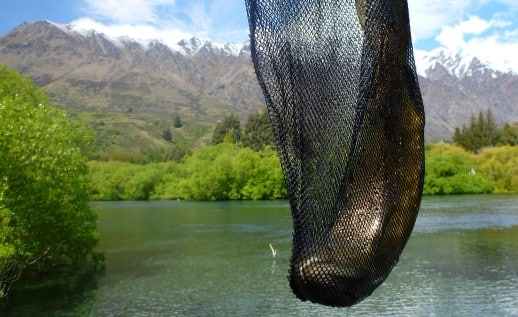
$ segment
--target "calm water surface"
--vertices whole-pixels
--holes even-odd
[[[92,203],[99,211],[100,243],[98,249],[106,253],[106,271],[93,286],[67,294],[32,294],[16,293],[7,316],[518,316],[518,196],[456,196],[451,197],[425,197],[414,232],[398,264],[386,282],[375,291],[373,295],[354,307],[344,309],[330,308],[297,300],[290,291],[287,278],[287,272],[291,249],[291,219],[287,201],[247,202],[100,202]],[[269,242],[277,249],[277,260],[272,262]]]

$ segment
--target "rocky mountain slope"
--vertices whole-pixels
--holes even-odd
[[[264,107],[264,100],[255,76],[250,57],[249,46],[232,44],[221,45],[197,39],[183,40],[174,47],[168,47],[158,41],[143,41],[127,38],[111,38],[93,31],[77,31],[71,26],[61,25],[46,21],[22,24],[0,39],[0,62],[29,76],[48,91],[54,103],[66,109],[73,109],[167,116],[179,113],[186,122],[192,121],[210,126],[231,112],[236,113],[244,121],[249,114]],[[512,123],[518,121],[518,77],[516,73],[495,71],[476,59],[464,60],[445,51],[436,50],[428,53],[416,52],[416,61],[427,117],[426,134],[427,140],[449,139],[454,128],[468,122],[471,115],[490,108],[499,123],[506,121]]]
[[[504,122],[513,123],[518,122],[518,75],[517,70],[504,72],[493,69],[476,58],[467,58],[463,59],[444,50],[438,49],[429,53],[416,52],[416,64],[427,117],[426,133],[429,138],[442,138],[449,139],[454,128],[469,122],[471,115],[490,109],[499,124]]]

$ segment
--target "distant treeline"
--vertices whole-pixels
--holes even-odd
[[[225,142],[196,150],[179,162],[174,161],[146,164],[136,164],[112,161],[106,162],[92,161],[88,163],[92,182],[90,192],[92,200],[138,200],[161,199],[203,200],[268,199],[287,198],[283,175],[277,154],[269,145],[258,151],[230,142]],[[483,149],[479,154],[472,153],[458,146],[441,142],[434,145],[428,145],[426,151],[426,170],[424,195],[499,193],[518,193],[518,146],[503,146]]]
[[[492,146],[511,145],[511,146],[518,145],[518,125],[516,124],[512,126],[507,122],[499,129],[490,108],[485,113],[480,111],[477,117],[473,114],[472,114],[469,125],[464,125],[460,128],[455,128],[452,138],[454,143],[469,151],[476,153],[486,147]]]

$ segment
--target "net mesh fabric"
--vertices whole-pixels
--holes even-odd
[[[386,278],[396,263],[411,233],[420,206],[424,168],[424,149],[423,145],[424,111],[413,58],[406,0],[246,0],[250,31],[252,57],[258,79],[264,93],[280,156],[289,195],[294,228],[292,254],[289,274],[290,286],[298,298],[331,306],[351,306],[371,294]]]

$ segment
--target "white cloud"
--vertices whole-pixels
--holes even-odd
[[[511,70],[518,74],[518,57],[510,52],[518,52],[518,42],[511,43],[503,42],[497,37],[487,37],[489,38],[475,39],[468,42],[464,50],[470,52],[470,51],[475,52],[480,59],[487,62],[496,69],[504,71]]]
[[[518,73],[518,55],[510,52],[518,52],[518,32],[516,24],[516,15],[518,11],[518,0],[512,0],[408,0],[413,41],[415,47],[425,43],[439,46],[463,57],[476,57],[495,68],[503,71],[512,70]],[[437,42],[430,42],[433,38]]]
[[[467,7],[474,5],[475,0],[444,0],[440,1],[434,0],[408,0],[412,35],[414,42],[432,37],[445,25],[457,22],[463,15]]]
[[[152,25],[140,24],[135,25],[131,24],[113,24],[109,25],[98,22],[89,18],[82,18],[72,22],[71,25],[77,30],[81,30],[85,31],[94,30],[99,33],[103,33],[109,36],[117,38],[122,37],[129,37],[133,39],[146,41],[151,40],[159,40],[165,44],[174,47],[180,40],[192,37],[192,33],[182,31],[181,29],[170,28],[166,29],[160,29]]]
[[[174,4],[175,0],[84,0],[85,12],[89,16],[113,23],[127,23],[129,22],[133,24],[144,23],[155,23],[159,22],[159,15],[157,11],[161,6]]]
[[[493,16],[493,19],[508,20],[515,20],[518,9],[518,0],[443,0],[439,1],[433,0],[408,0],[413,41],[416,42],[428,39],[435,37],[440,32],[443,27],[456,24],[466,19],[467,17],[480,15],[475,12],[486,12]]]
[[[222,42],[236,41],[241,42],[247,39],[248,30],[244,0],[83,0],[83,13],[85,17],[76,20],[71,23],[80,29],[92,29],[115,37],[126,36],[144,39],[167,39],[167,43],[176,43],[182,39],[196,36],[203,39],[210,39]]]
[[[493,21],[487,21],[480,18],[472,16],[467,20],[461,22],[453,26],[444,26],[436,37],[436,40],[441,44],[449,49],[454,52],[457,52],[463,48],[466,44],[465,36],[470,35],[479,35],[481,34],[493,26],[500,24]]]
[[[158,39],[172,46],[182,39],[195,36],[220,42],[241,42],[247,40],[248,28],[244,0],[82,0],[82,4],[84,17],[72,22],[77,28],[87,30],[93,29],[114,37],[126,36],[144,40]],[[463,56],[474,55],[487,61],[492,60],[492,64],[511,65],[513,69],[518,70],[516,59],[510,52],[516,52],[518,40],[515,17],[518,11],[518,0],[408,0],[413,41],[416,48],[421,43],[427,43],[429,50],[438,44]]]
[[[503,71],[511,70],[518,71],[518,56],[510,52],[518,52],[518,30],[507,30],[506,27],[513,27],[512,23],[508,21],[494,20],[485,20],[479,17],[473,16],[452,26],[446,26],[442,28],[436,39],[441,45],[450,51],[458,54],[463,57],[476,57],[484,62],[489,64],[496,69]]]

